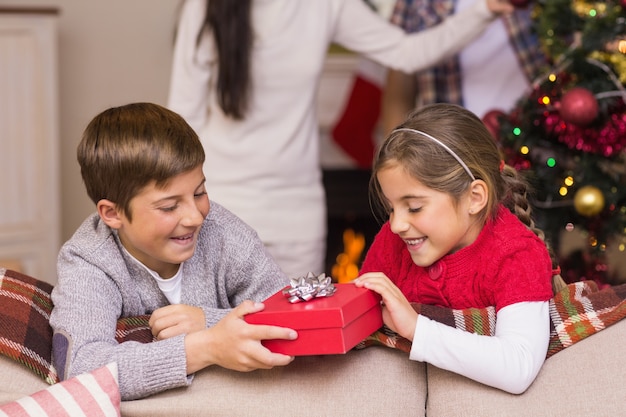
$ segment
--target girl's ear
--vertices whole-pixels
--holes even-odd
[[[118,229],[122,226],[122,221],[121,216],[116,204],[107,199],[103,199],[97,202],[97,211],[100,217],[105,224],[110,227],[114,229]]]
[[[489,196],[487,184],[482,180],[476,180],[472,182],[470,188],[470,192],[469,199],[470,197],[469,205],[468,209],[470,214],[478,213],[487,205]]]

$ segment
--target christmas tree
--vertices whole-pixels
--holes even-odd
[[[626,0],[598,2],[559,0],[531,1],[534,24],[541,46],[549,61],[544,74],[534,81],[531,92],[520,99],[512,111],[497,118],[496,135],[502,147],[506,162],[527,176],[534,190],[532,200],[538,223],[558,253],[559,240],[565,230],[582,230],[586,239],[585,262],[578,253],[575,258],[561,259],[562,269],[569,265],[570,271],[564,271],[565,280],[592,279],[601,282],[612,282],[606,275],[605,253],[610,244],[625,252],[626,245]]]

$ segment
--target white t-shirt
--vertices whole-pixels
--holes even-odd
[[[464,106],[481,118],[490,110],[498,109],[506,112],[512,109],[517,101],[530,87],[529,82],[520,66],[514,49],[510,43],[505,24],[501,19],[495,19],[483,34],[464,48],[459,57],[462,75],[462,95],[464,102]],[[473,4],[475,0],[457,0],[457,12],[464,10]]]

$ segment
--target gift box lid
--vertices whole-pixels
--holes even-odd
[[[311,300],[297,303],[290,303],[281,290],[264,301],[265,310],[244,316],[247,323],[274,325],[296,329],[308,329],[338,327],[342,327],[355,320],[376,305],[380,304],[381,296],[368,289],[357,287],[353,284],[335,284],[336,292],[331,296],[315,298]]]

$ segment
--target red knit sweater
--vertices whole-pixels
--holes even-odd
[[[384,224],[368,251],[360,272],[383,272],[396,284],[410,302],[443,306],[456,309],[495,306],[497,310],[514,303],[528,301],[546,301],[552,297],[551,279],[552,275],[551,261],[544,243],[505,207],[501,205],[495,221],[488,221],[474,243],[452,254],[445,256],[426,269],[414,264],[403,240],[391,231],[388,222]]]

